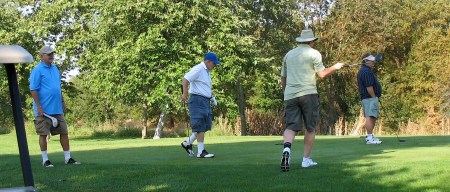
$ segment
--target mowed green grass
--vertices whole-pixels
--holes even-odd
[[[396,137],[382,137],[383,145],[366,145],[360,137],[318,136],[312,154],[313,159],[319,163],[315,168],[301,168],[301,160],[303,149],[303,136],[298,136],[292,147],[291,172],[281,172],[279,167],[282,145],[275,145],[281,142],[282,136],[214,137],[206,137],[206,149],[217,156],[212,159],[189,158],[179,144],[184,138],[165,138],[158,140],[91,138],[71,138],[72,156],[83,164],[69,166],[63,164],[63,154],[57,137],[53,137],[49,144],[49,156],[55,166],[54,168],[43,168],[36,135],[27,135],[35,185],[39,191],[189,191],[384,191],[450,191],[450,136],[419,136],[403,137],[406,143],[398,143]],[[0,188],[6,188],[23,186],[23,181],[15,134],[0,135]]]

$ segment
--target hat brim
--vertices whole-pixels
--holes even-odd
[[[55,51],[51,51],[53,52],[45,52],[41,53],[41,55],[44,54],[48,54],[55,53]]]
[[[296,40],[296,42],[301,42],[299,43],[304,42],[308,42],[315,41],[319,38],[306,38],[298,37],[294,40]]]
[[[220,61],[216,60],[213,60],[213,63],[216,65],[220,65],[221,64]]]
[[[372,55],[370,55],[366,57],[362,60],[372,61],[376,61],[376,58]]]

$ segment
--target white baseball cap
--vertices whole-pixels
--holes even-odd
[[[46,45],[47,46],[43,46],[40,50],[40,55],[44,54],[48,54],[56,52],[51,47]]]
[[[376,58],[372,55],[370,55],[364,58],[363,59],[363,60],[370,61],[376,61]]]

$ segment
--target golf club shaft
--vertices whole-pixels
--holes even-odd
[[[189,120],[187,119],[188,115],[187,113],[186,102],[184,101],[182,101],[182,103],[184,111],[185,119],[184,119],[186,123],[186,127],[188,131],[188,141],[190,144],[190,127],[188,123]],[[184,94],[183,85],[181,85],[181,91],[182,95]]]
[[[358,66],[358,64],[344,64],[344,67],[353,67]]]
[[[398,136],[399,129],[397,127],[397,131],[396,129],[395,134],[397,138],[398,142],[404,142],[407,140],[402,139],[401,140]],[[380,107],[381,109],[384,113],[385,114],[385,111],[383,105],[382,106],[381,102],[378,103],[380,103]],[[387,115],[385,115],[383,116],[386,117],[388,120],[389,122],[390,120]]]

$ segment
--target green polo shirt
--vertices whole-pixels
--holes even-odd
[[[286,86],[284,94],[284,100],[287,100],[298,97],[311,94],[317,94],[316,79],[316,73],[321,71],[325,69],[322,62],[322,57],[319,51],[316,50],[305,44],[302,44],[288,52],[285,56],[283,60],[283,64],[281,72],[281,76],[286,78]]]

